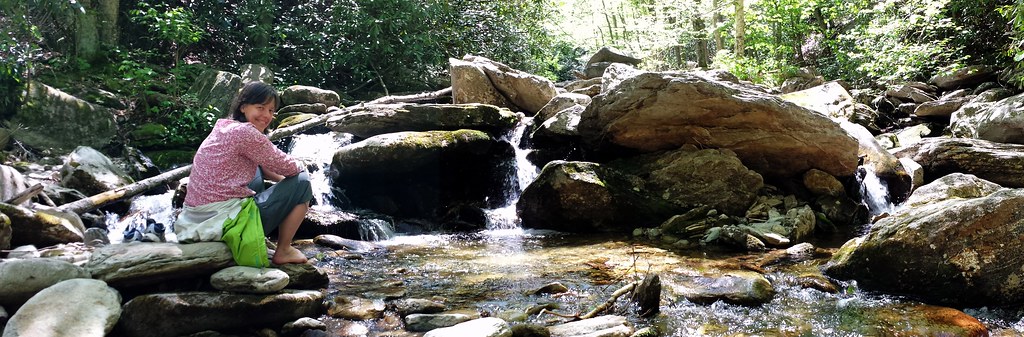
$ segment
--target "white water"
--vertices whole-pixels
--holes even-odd
[[[145,228],[147,218],[151,218],[157,222],[165,225],[165,240],[171,242],[176,242],[177,240],[173,230],[172,225],[177,216],[177,212],[173,209],[171,200],[175,190],[170,190],[164,194],[139,196],[133,199],[127,215],[122,218],[113,213],[106,213],[106,224],[108,231],[108,237],[111,243],[123,243],[125,230],[131,227],[141,230]]]
[[[486,229],[491,230],[520,229],[521,222],[516,212],[516,204],[522,192],[539,174],[539,169],[528,160],[527,156],[532,150],[523,148],[521,141],[525,132],[532,124],[532,117],[524,117],[513,131],[501,138],[507,141],[515,148],[515,176],[508,179],[515,179],[517,188],[505,192],[504,196],[507,203],[504,207],[483,210],[487,219]]]
[[[886,182],[878,177],[873,170],[863,165],[858,171],[857,177],[860,181],[860,191],[864,202],[867,206],[871,216],[879,215],[885,213],[892,213],[896,206],[892,202]]]
[[[322,134],[302,134],[293,136],[289,154],[315,167],[308,167],[314,198],[317,204],[312,207],[322,210],[327,211],[336,210],[337,201],[332,192],[328,172],[335,153],[338,149],[351,143],[353,138],[352,134],[330,132]]]

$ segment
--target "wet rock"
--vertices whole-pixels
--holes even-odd
[[[572,148],[579,142],[578,124],[581,116],[585,108],[583,105],[575,105],[556,112],[552,117],[545,119],[535,119],[535,121],[541,121],[530,135],[531,143],[537,149],[561,148],[565,152],[571,152]]]
[[[544,303],[538,304],[532,306],[525,311],[529,315],[535,315],[540,313],[540,312],[545,310],[550,311],[560,309],[561,305],[558,303]]]
[[[928,183],[951,173],[961,173],[970,174],[1006,187],[1019,188],[1024,187],[1024,180],[1019,179],[1024,173],[1024,145],[999,143],[976,139],[958,138],[928,138],[910,147],[898,151],[894,154],[901,158],[909,158],[918,163],[924,168],[924,182]]]
[[[343,295],[334,298],[328,305],[327,314],[333,317],[354,320],[366,320],[383,318],[385,307],[384,301],[380,300],[367,299],[353,296]]]
[[[285,324],[281,329],[281,334],[284,336],[297,336],[308,330],[315,330],[326,331],[327,327],[325,323],[309,317],[304,317],[297,320]]]
[[[509,110],[492,105],[480,104],[401,104],[372,105],[328,120],[327,126],[336,132],[350,133],[363,138],[389,133],[407,131],[433,131],[437,130],[452,131],[463,129],[481,130],[496,135],[502,134],[516,126],[521,117]]]
[[[281,101],[284,106],[296,104],[313,104],[320,103],[329,106],[338,106],[341,100],[339,94],[331,90],[320,89],[316,87],[299,85],[293,85],[284,89],[281,93]]]
[[[412,314],[433,314],[442,312],[447,309],[445,305],[431,300],[423,299],[399,299],[390,303],[390,306],[403,317]]]
[[[813,167],[836,176],[851,176],[857,165],[857,142],[827,117],[772,95],[729,82],[689,73],[643,73],[627,79],[602,96],[595,97],[582,116],[579,128],[581,136],[591,144],[617,146],[644,152],[676,149],[683,144],[732,150],[745,165],[764,176],[779,177],[793,177]]]
[[[631,295],[630,301],[636,304],[638,308],[638,314],[642,317],[650,317],[660,312],[660,306],[662,287],[659,274],[647,274],[644,278],[642,282],[636,286]]]
[[[803,288],[815,289],[827,293],[837,293],[838,291],[837,286],[821,274],[802,274],[797,276],[796,281],[799,286]]]
[[[8,252],[7,258],[12,259],[32,259],[42,257],[37,247],[33,245],[23,245],[14,248]]]
[[[68,188],[73,188],[90,195],[102,193],[134,182],[129,176],[107,156],[92,148],[80,146],[69,155],[61,169],[61,185]]]
[[[610,337],[614,336],[621,337],[626,337],[633,333],[633,329],[627,322],[625,317],[620,316],[608,315],[551,326],[548,328],[552,337],[594,336],[603,336]]]
[[[512,187],[501,184],[514,168],[506,164],[515,153],[510,143],[497,141],[485,132],[464,129],[455,131],[401,132],[374,136],[360,142],[342,147],[335,153],[331,168],[339,174],[333,181],[334,186],[345,190],[345,194],[355,206],[362,207],[393,216],[418,218],[438,220],[445,215],[452,205],[465,204],[484,204],[503,201],[502,193]],[[518,184],[509,180],[508,184]]]
[[[442,328],[451,327],[464,322],[470,321],[474,318],[465,314],[451,313],[445,314],[442,313],[438,314],[412,314],[404,317],[406,329],[410,331],[420,332],[424,332]]]
[[[242,266],[233,266],[221,270],[213,274],[210,279],[211,285],[216,289],[231,292],[263,294],[275,293],[285,288],[289,282],[288,274],[280,270],[271,268],[258,268]]]
[[[449,327],[432,330],[423,335],[425,337],[512,337],[511,329],[508,323],[498,318],[490,317],[473,320],[457,324],[453,326]]]
[[[679,285],[676,290],[686,299],[692,302],[706,304],[721,300],[730,303],[744,305],[758,305],[771,301],[775,294],[774,286],[762,275],[756,272],[735,270],[722,272],[706,272],[685,276],[679,279]]]
[[[319,317],[323,312],[322,303],[325,296],[319,291],[296,291],[286,290],[282,293],[270,295],[259,295],[212,292],[192,292],[149,294],[136,297],[124,305],[122,318],[115,329],[115,334],[132,337],[137,336],[161,337],[179,336],[208,330],[223,331],[263,326],[270,327],[278,327],[303,317]]]
[[[595,163],[554,161],[544,167],[536,180],[525,189],[516,205],[524,227],[551,229],[570,232],[625,232],[635,227],[650,227],[660,223],[675,214],[682,213],[681,208],[643,192],[643,183],[640,178]]]
[[[897,157],[881,146],[868,130],[859,125],[843,122],[839,125],[858,141],[858,156],[863,158],[863,163],[858,174],[870,171],[886,183],[892,201],[898,203],[905,199],[909,194],[911,183],[911,179],[907,174]]]
[[[538,289],[531,291],[532,294],[554,294],[565,293],[569,291],[569,288],[559,282],[554,282],[543,286]]]
[[[54,259],[34,258],[21,260],[7,260],[0,263],[0,286],[0,305],[10,309],[16,309],[40,291],[65,280],[81,278],[89,278],[90,274],[83,268],[67,262]]]
[[[316,236],[313,240],[315,244],[335,249],[340,249],[348,251],[364,253],[384,248],[382,246],[369,242],[357,240],[346,239],[339,236],[326,234]]]
[[[865,288],[912,295],[934,302],[968,306],[1018,303],[1024,299],[1024,269],[1005,267],[1017,263],[1017,257],[1024,256],[1024,246],[1009,243],[1007,239],[1024,230],[1024,216],[1019,210],[1024,204],[1024,190],[1002,188],[971,175],[953,174],[919,188],[907,201],[908,208],[902,208],[889,216],[874,223],[867,235],[849,241],[836,253],[826,266],[827,274],[844,279],[855,279]]]
[[[85,230],[83,239],[86,245],[90,247],[99,247],[104,246],[110,244],[109,235],[108,231],[103,228],[92,227]]]
[[[329,283],[329,276],[326,271],[310,264],[287,264],[274,267],[288,274],[289,282],[286,288],[295,289],[317,289],[326,288]]]
[[[3,331],[4,337],[59,336],[104,336],[110,333],[121,314],[121,295],[101,281],[89,279],[72,279],[60,282],[41,291],[30,299],[11,317]]]
[[[205,242],[189,244],[131,242],[133,243],[109,245],[95,250],[85,267],[95,278],[103,280],[116,287],[155,284],[166,280],[181,279],[210,274],[235,264],[227,245],[221,242]]]

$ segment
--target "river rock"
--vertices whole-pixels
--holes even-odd
[[[611,145],[646,152],[675,149],[686,143],[704,148],[720,148],[732,150],[746,166],[763,175],[773,177],[796,177],[809,169],[816,168],[838,177],[852,176],[858,164],[858,143],[838,125],[820,114],[774,96],[734,83],[692,73],[667,73],[644,73],[628,78],[605,94],[595,97],[582,116],[579,128],[581,136],[590,143],[598,146]]]
[[[928,183],[951,173],[963,173],[975,175],[979,178],[993,182],[1005,187],[1018,188],[1024,187],[1024,180],[1020,179],[1024,172],[1024,145],[999,143],[983,140],[963,138],[927,138],[914,145],[900,150],[894,153],[899,158],[909,158],[921,165],[924,170],[924,182]]]
[[[781,95],[778,97],[819,113],[829,118],[843,120],[850,120],[855,112],[855,101],[849,92],[837,81],[833,81],[810,88]]]
[[[517,70],[506,65],[480,56],[467,55],[462,59],[469,62],[483,70],[493,87],[512,103],[530,115],[534,115],[557,94],[554,84],[546,78]],[[454,77],[453,79],[453,98],[455,95]],[[471,102],[460,102],[455,103],[473,103]]]
[[[1024,215],[1019,211],[1024,204],[1024,189],[999,188],[991,183],[970,175],[952,174],[919,188],[905,203],[913,207],[902,208],[889,216],[874,223],[867,235],[848,241],[833,257],[825,269],[830,275],[845,279],[855,279],[865,288],[912,295],[932,302],[967,306],[998,305],[1022,302],[1024,296],[1024,269],[1006,267],[1018,264],[1018,256],[1024,256],[1024,247],[1006,241],[1024,230]]]
[[[573,81],[565,85],[565,90],[572,93],[585,95],[589,97],[595,96],[601,93],[603,77],[597,77],[595,78]]]
[[[6,214],[0,213],[0,250],[7,250],[11,248],[11,243],[13,231],[12,226],[11,220]]]
[[[365,253],[384,248],[377,244],[370,242],[357,240],[347,239],[334,235],[325,234],[316,236],[313,240],[315,244],[335,249],[340,249],[354,252]]]
[[[22,173],[10,166],[4,165],[0,165],[0,200],[6,201],[10,200],[18,194],[26,190],[30,187]],[[27,199],[17,205],[25,207],[31,206],[31,199]],[[0,249],[8,249],[10,246],[4,247],[2,241],[0,241]],[[0,238],[2,236],[3,231],[1,226],[0,229]]]
[[[327,314],[333,317],[348,319],[358,321],[377,319],[384,317],[384,310],[385,308],[384,301],[364,298],[354,296],[342,295],[334,298],[328,305],[327,310]]]
[[[5,124],[18,127],[12,133],[12,137],[33,148],[44,149],[53,149],[61,153],[79,146],[87,146],[95,148],[102,148],[110,144],[117,135],[117,127],[113,114],[109,109],[97,106],[37,81],[29,81],[26,88],[24,102],[14,115]]]
[[[535,120],[543,121],[552,117],[558,112],[574,106],[582,106],[584,107],[590,104],[592,100],[590,96],[576,93],[562,93],[555,96],[537,112],[538,113],[534,116]]]
[[[311,264],[291,264],[279,265],[275,267],[288,275],[289,281],[286,288],[295,289],[317,289],[326,288],[329,283],[329,276],[326,271]]]
[[[942,98],[938,100],[926,102],[917,106],[914,112],[914,115],[920,117],[949,117],[962,106],[969,101],[970,98],[966,97],[961,97],[959,98],[950,98],[948,99]]]
[[[968,104],[953,112],[950,121],[950,129],[954,136],[981,139],[996,142],[1005,143],[1024,144],[1024,117],[1019,112],[1024,106],[1024,93],[992,103]]]
[[[12,309],[16,309],[37,293],[46,288],[65,280],[80,278],[90,278],[90,274],[83,268],[67,262],[48,258],[33,258],[35,259],[9,260],[0,262],[0,285],[0,306]]]
[[[486,317],[472,320],[454,325],[454,326],[432,330],[423,335],[425,337],[512,337],[512,332],[508,323],[499,318],[491,317]]]
[[[134,182],[129,176],[107,156],[92,148],[82,146],[75,149],[66,159],[60,171],[62,186],[78,190],[89,195],[93,195],[112,190]]]
[[[400,299],[391,302],[389,305],[400,315],[404,317],[413,314],[436,314],[444,311],[448,308],[444,304],[425,299]]]
[[[472,129],[500,135],[515,127],[521,117],[507,109],[485,104],[404,104],[385,104],[368,106],[350,113],[334,117],[327,121],[327,126],[336,132],[349,133],[364,138],[389,133],[404,131],[420,131]]]
[[[286,290],[282,293],[269,295],[240,294],[215,292],[191,292],[148,294],[136,297],[124,305],[122,318],[118,323],[114,332],[120,336],[161,337],[181,336],[209,330],[218,331],[227,331],[244,328],[272,327],[276,328],[303,317],[318,317],[323,313],[322,302],[325,296],[319,291],[298,291]]]
[[[233,266],[221,270],[213,274],[210,279],[211,285],[216,289],[231,292],[263,294],[275,293],[285,288],[289,282],[288,274],[278,269],[270,268],[258,268],[242,266]]]
[[[658,196],[682,208],[693,208],[703,204],[730,215],[742,215],[756,199],[758,191],[764,186],[762,176],[749,169],[737,158],[735,153],[729,150],[699,149],[691,145],[685,145],[677,150],[622,159],[608,164],[626,173],[634,175],[645,181],[645,188],[653,195]]]
[[[729,303],[745,305],[757,305],[769,302],[774,298],[775,292],[773,285],[762,275],[753,271],[734,270],[721,272],[714,271],[694,272],[687,275],[683,275],[677,280],[678,284],[675,289],[682,297],[692,302],[707,304],[722,300]]]
[[[41,291],[26,302],[10,319],[3,331],[3,337],[60,336],[104,336],[110,333],[121,314],[121,295],[101,281],[90,279],[69,279],[56,284]]]
[[[524,190],[517,204],[517,208],[523,227],[550,229],[569,232],[627,232],[636,227],[654,227],[676,214],[682,213],[684,209],[644,191],[641,178],[595,163],[554,161],[544,166],[537,179]]]
[[[634,331],[624,316],[606,315],[552,326],[548,327],[552,337],[574,337],[591,336],[614,337],[627,337]]]
[[[450,327],[474,319],[470,316],[465,314],[453,313],[440,313],[436,314],[410,314],[404,318],[407,330],[417,332],[424,332],[446,327]]]
[[[816,169],[812,169],[804,173],[802,181],[804,186],[813,194],[821,196],[830,196],[837,197],[845,195],[845,188],[840,181],[833,176]]]
[[[281,328],[281,334],[284,336],[297,336],[308,330],[312,330],[327,331],[327,326],[324,322],[308,317],[304,317],[295,321],[287,323]]]
[[[96,279],[103,280],[116,287],[154,284],[168,280],[189,278],[196,276],[208,275],[235,264],[230,251],[223,242],[204,242],[189,244],[132,242],[125,244],[115,244],[96,249],[85,267]]]
[[[331,167],[338,175],[332,180],[335,186],[345,191],[345,195],[356,206],[370,209],[387,215],[428,219],[438,219],[450,211],[450,205],[495,203],[504,202],[503,193],[518,183],[507,178],[515,168],[505,164],[514,156],[514,149],[506,142],[499,142],[486,133],[481,131],[463,129],[454,131],[401,132],[380,135],[337,149]]]
[[[67,243],[83,242],[84,238],[85,225],[77,214],[72,212],[63,212],[53,208],[43,208],[31,210],[22,208],[4,213],[10,218],[12,227],[11,246],[33,245],[40,246],[48,246]]]
[[[232,101],[244,84],[242,77],[231,73],[212,69],[208,69],[201,74],[187,91],[187,94],[195,96],[197,100],[195,106],[200,107],[212,106],[222,113],[218,115],[226,115],[230,107]]]
[[[452,86],[452,98],[454,104],[477,103],[497,106],[502,108],[517,109],[517,107],[506,97],[496,89],[482,68],[474,63],[453,58],[449,58],[450,70]]]
[[[305,114],[320,115],[324,114],[328,112],[328,105],[321,103],[303,103],[301,104],[295,104],[289,105],[282,107],[277,111],[277,115],[282,115],[291,113],[300,114]]]
[[[337,92],[310,86],[297,85],[293,85],[284,89],[281,94],[282,105],[303,104],[313,104],[320,103],[329,106],[339,106],[341,99]]]
[[[551,117],[543,120],[539,119],[534,119],[539,122],[530,134],[530,138],[533,149],[563,148],[575,148],[579,142],[578,124],[585,108],[583,105],[574,105],[557,112]]]
[[[888,89],[884,94],[888,96],[894,97],[904,102],[913,102],[918,104],[933,101],[937,98],[932,94],[912,85],[904,85],[894,89]]]
[[[995,72],[992,67],[983,65],[972,65],[949,72],[940,73],[933,76],[928,81],[943,90],[960,89],[958,88],[970,87],[974,85],[995,79]]]

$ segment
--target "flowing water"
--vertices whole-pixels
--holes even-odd
[[[683,298],[679,288],[693,271],[729,266],[736,269],[761,256],[707,249],[676,250],[625,235],[585,235],[522,229],[515,214],[515,202],[521,191],[537,174],[537,168],[523,164],[517,174],[520,190],[509,191],[507,207],[489,210],[489,229],[474,233],[413,235],[395,234],[387,222],[367,223],[365,239],[375,241],[381,248],[356,257],[302,240],[296,242],[316,266],[327,270],[331,278],[327,296],[354,295],[366,298],[421,298],[442,301],[452,310],[505,318],[512,321],[551,324],[569,321],[559,315],[580,315],[607,301],[613,291],[648,274],[659,274],[663,285],[661,313],[653,318],[638,318],[625,301],[619,301],[613,312],[630,318],[635,327],[658,327],[663,336],[964,336],[953,327],[964,322],[946,308],[927,305],[905,298],[860,290],[855,282],[836,282],[838,292],[830,293],[801,286],[800,275],[815,274],[823,259],[771,265],[763,271],[776,290],[774,298],[765,304],[750,306],[726,303],[696,304]],[[311,163],[317,207],[330,208],[340,203],[330,189],[328,168],[333,150],[350,142],[351,138],[328,134],[295,136],[290,153]],[[391,316],[376,320],[350,321],[324,316],[332,336],[418,336],[402,333],[400,319]],[[1024,312],[1017,308],[957,308],[981,320],[994,336],[1024,336]],[[136,213],[162,217],[167,214],[169,195],[155,196]],[[536,295],[531,291],[556,281],[570,288],[569,293]],[[516,144],[523,131],[522,127],[506,139]],[[517,162],[525,163],[526,150],[517,148]],[[816,244],[825,248],[836,248],[841,240]],[[867,187],[866,194],[880,197],[877,187]],[[864,185],[874,184],[869,175],[865,175]],[[545,312],[528,311],[540,307],[548,308]]]

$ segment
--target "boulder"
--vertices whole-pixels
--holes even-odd
[[[996,183],[1005,187],[1018,188],[1024,187],[1024,182],[1020,178],[1024,173],[1024,145],[999,143],[976,139],[960,138],[926,138],[918,143],[893,153],[900,158],[908,158],[921,165],[924,171],[924,182],[928,183],[951,173],[963,173],[975,175],[979,178]]]
[[[253,81],[258,81],[269,84],[273,84],[274,74],[268,67],[257,64],[245,64],[240,67],[239,72],[240,76],[242,79],[243,83]]]
[[[37,293],[64,280],[80,278],[89,278],[90,274],[83,268],[61,260],[46,258],[34,258],[30,259],[20,259],[8,260],[0,263],[0,284],[4,285],[0,289],[0,306],[15,310]]]
[[[102,148],[110,144],[118,134],[113,112],[107,108],[99,107],[39,82],[31,81],[27,84],[23,106],[5,123],[10,127],[12,137],[31,147],[41,149],[51,149],[59,153],[80,146],[87,146],[95,148]]]
[[[316,289],[327,288],[329,281],[329,277],[326,271],[311,264],[286,264],[275,267],[288,275],[289,280],[287,288],[294,289]]]
[[[370,299],[347,295],[340,295],[335,297],[328,303],[327,314],[332,317],[360,321],[378,319],[383,318],[386,307],[383,301],[378,299]]]
[[[837,81],[832,81],[811,88],[780,95],[779,97],[785,100],[789,101],[833,119],[844,120],[850,120],[855,112],[855,101],[849,92]]]
[[[308,330],[313,330],[326,331],[327,327],[326,323],[309,317],[304,317],[295,321],[287,323],[281,328],[281,334],[285,336],[298,336]]]
[[[119,335],[128,336],[164,337],[181,336],[209,330],[218,331],[227,331],[244,328],[270,327],[276,329],[287,323],[305,317],[318,317],[323,314],[323,306],[324,294],[319,291],[298,291],[286,290],[282,293],[269,295],[239,294],[215,292],[194,292],[147,294],[136,297],[124,305],[122,318],[118,323],[114,332]]]
[[[839,180],[832,176],[822,171],[815,169],[811,169],[804,174],[802,181],[804,186],[812,193],[819,196],[828,196],[839,197],[845,195],[845,188]]]
[[[135,182],[127,174],[108,157],[95,149],[89,147],[79,146],[66,159],[60,171],[61,177],[61,186],[76,189],[88,195],[93,195],[109,191]]]
[[[632,327],[623,316],[607,315],[566,323],[550,326],[548,329],[552,337],[567,337],[590,336],[617,337],[628,337],[633,331]]]
[[[1024,114],[1019,113],[1024,107],[1024,94],[1013,96],[993,103],[966,104],[951,114],[950,129],[954,136],[980,139],[1002,143],[1024,144]]]
[[[919,105],[915,108],[914,115],[918,117],[938,117],[942,118],[949,117],[970,99],[966,97],[960,98],[942,99],[926,102]]]
[[[541,122],[530,135],[532,147],[535,149],[558,148],[563,147],[574,147],[579,139],[578,125],[585,106],[579,105],[574,105],[557,112],[551,117]]]
[[[30,187],[22,173],[10,166],[4,165],[0,165],[0,201],[6,202],[20,193],[26,190]],[[27,199],[17,205],[27,207],[31,206],[31,199]],[[9,247],[4,247],[1,240],[0,242],[0,249],[8,249]],[[0,234],[4,231],[0,230]]]
[[[553,161],[544,166],[536,180],[524,190],[517,204],[517,209],[523,227],[549,229],[570,232],[627,232],[636,227],[652,227],[686,210],[643,190],[643,182],[640,178],[596,163]]]
[[[544,121],[552,117],[557,113],[568,108],[575,106],[588,106],[592,100],[591,96],[574,93],[561,93],[554,97],[538,111],[536,115],[534,116],[535,120]]]
[[[775,294],[774,286],[762,275],[751,271],[734,270],[732,271],[699,271],[681,276],[675,288],[682,297],[692,302],[707,304],[722,301],[734,304],[749,305],[758,305],[766,303],[772,300]]]
[[[470,316],[465,314],[453,313],[448,314],[440,313],[435,314],[411,314],[404,317],[406,330],[417,332],[424,332],[436,329],[449,327],[474,319]]]
[[[629,64],[630,65],[635,66],[642,62],[642,59],[634,57],[626,52],[617,49],[613,47],[605,46],[602,47],[589,58],[586,64],[591,64],[601,62],[609,62]]]
[[[233,100],[243,86],[243,80],[240,76],[227,72],[210,69],[205,71],[197,78],[195,83],[187,90],[187,95],[192,95],[196,97],[196,106],[201,107],[212,106],[220,111],[219,115],[226,115]]]
[[[453,131],[463,129],[481,130],[496,135],[500,135],[514,128],[521,118],[507,109],[498,108],[497,106],[481,104],[387,104],[385,105],[372,105],[354,112],[331,118],[327,122],[327,126],[336,132],[349,133],[362,138],[367,138],[378,135],[404,131],[425,131],[442,130]]]
[[[281,95],[282,106],[297,104],[313,104],[320,103],[330,107],[339,105],[341,100],[339,95],[336,91],[321,89],[316,87],[299,85],[293,85],[284,89]]]
[[[465,203],[482,205],[487,202],[504,203],[503,192],[518,182],[507,180],[514,168],[506,164],[515,154],[510,144],[496,141],[483,131],[461,129],[454,131],[401,132],[379,135],[338,149],[333,158],[332,169],[337,173],[333,185],[345,191],[345,196],[356,206],[394,216],[436,219],[449,209],[450,205]]]
[[[517,70],[498,62],[493,61],[483,57],[467,55],[463,59],[472,63],[484,71],[493,87],[512,103],[530,115],[534,115],[557,94],[554,84],[546,78]],[[453,98],[455,96],[453,84]],[[457,102],[455,103],[470,103],[470,102]]]
[[[120,294],[101,281],[90,279],[69,279],[56,284],[41,291],[26,302],[10,319],[3,331],[3,337],[60,336],[105,336],[110,333],[122,314]]]
[[[476,103],[496,106],[509,109],[518,110],[516,106],[496,88],[481,67],[472,62],[449,58],[450,70],[452,86],[452,95],[453,103],[460,104]]]
[[[1003,188],[974,176],[962,174],[951,174],[917,189],[907,201],[907,206],[873,224],[868,234],[848,241],[832,258],[825,269],[828,274],[843,279],[855,279],[862,287],[894,293],[908,294],[930,302],[961,306],[1007,305],[1024,302],[1024,270],[1012,266],[1019,265],[1019,257],[1024,255],[1024,247],[1012,241],[1024,228],[1024,214],[1019,211],[1024,204],[1024,190]]]
[[[430,300],[409,298],[411,299],[401,299],[390,302],[389,307],[393,308],[400,316],[407,316],[411,314],[434,314],[442,312],[446,310],[446,305]]]
[[[11,239],[10,243],[12,246],[31,245],[42,247],[65,243],[80,242],[84,240],[85,225],[77,214],[70,212],[63,212],[53,208],[49,209],[43,208],[32,210],[25,208],[8,205],[0,205],[3,213],[9,217],[11,225]]]
[[[132,242],[125,244],[113,244],[96,249],[85,267],[94,278],[102,280],[116,287],[156,284],[163,281],[208,275],[234,264],[230,249],[222,242],[204,242],[189,244]]]
[[[933,84],[943,90],[960,89],[958,88],[970,87],[974,85],[995,79],[995,72],[993,68],[989,66],[979,65],[975,65],[962,68],[949,72],[934,75],[928,82]]]
[[[857,166],[857,141],[846,134],[841,127],[822,115],[772,95],[757,91],[745,86],[692,73],[643,73],[624,80],[605,94],[597,96],[584,112],[579,127],[580,133],[584,140],[600,148],[609,145],[645,152],[675,149],[685,144],[707,148],[720,148],[732,150],[746,166],[767,177],[795,177],[813,167],[838,177],[852,176]]]
[[[885,93],[885,95],[897,98],[901,101],[906,102],[923,103],[933,101],[936,99],[932,94],[911,85],[903,85],[896,89],[888,89]]]

